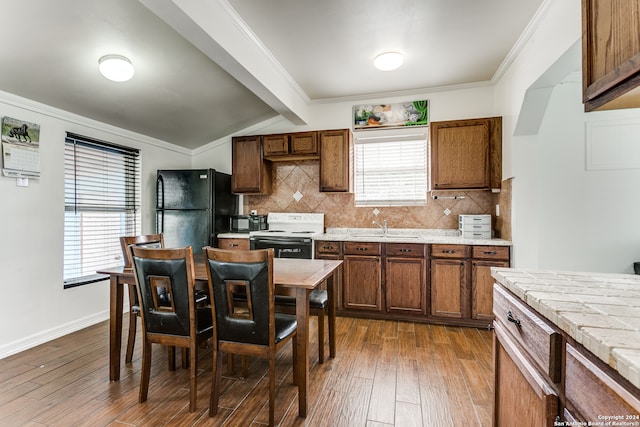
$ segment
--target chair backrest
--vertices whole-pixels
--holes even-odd
[[[132,259],[138,291],[138,296],[140,303],[143,328],[148,333],[157,333],[180,336],[195,336],[196,329],[194,299],[195,276],[193,256],[191,247],[172,249],[131,246]],[[169,294],[170,305],[161,304],[161,295],[163,291]]]
[[[129,248],[132,245],[153,248],[163,248],[164,246],[163,234],[147,234],[149,235],[126,236],[121,236],[120,241],[125,268],[132,268],[132,263],[131,254]]]
[[[204,248],[209,284],[209,290],[212,300],[212,307],[214,323],[214,336],[215,340],[238,342],[268,346],[274,345],[275,320],[273,266],[274,250],[270,249],[246,251],[242,250],[225,250],[208,247]],[[246,292],[246,303],[240,304],[234,299],[232,294]]]

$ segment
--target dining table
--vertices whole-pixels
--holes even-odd
[[[307,259],[277,258],[274,261],[274,280],[276,288],[285,288],[289,292],[295,294],[296,302],[297,338],[297,358],[296,363],[297,371],[295,377],[299,382],[299,416],[306,417],[308,409],[309,379],[309,293],[325,282],[328,296],[328,324],[330,357],[335,358],[336,351],[335,336],[336,309],[335,300],[335,275],[343,260]],[[109,275],[110,291],[109,360],[109,381],[118,381],[120,377],[124,285],[135,284],[134,269],[119,266],[100,270],[96,273]],[[195,280],[200,281],[208,281],[205,263],[203,258],[194,257],[195,265]]]

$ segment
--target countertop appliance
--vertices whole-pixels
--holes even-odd
[[[217,246],[217,234],[229,232],[230,219],[232,215],[237,214],[238,196],[231,193],[231,176],[212,169],[197,169],[193,170],[157,170],[156,195],[156,229],[158,233],[163,233],[166,247],[177,247],[192,246],[193,253],[201,253],[204,246]]]
[[[265,230],[268,228],[267,219],[267,215],[233,215],[230,219],[230,231],[233,233],[248,233],[252,231],[256,231]]]
[[[324,213],[269,213],[267,217],[268,226],[268,230],[256,231],[250,232],[250,249],[257,249],[274,248],[275,256],[279,258],[303,258],[310,259],[314,258],[313,246],[313,237],[324,233]]]

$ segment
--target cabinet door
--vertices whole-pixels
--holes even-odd
[[[343,297],[343,302],[344,308],[348,309],[382,311],[381,290],[381,256],[366,256],[348,255],[344,256]]]
[[[386,311],[390,313],[395,312],[403,313],[426,314],[426,259],[387,257],[385,260],[385,300]]]
[[[351,192],[351,186],[350,160],[351,152],[351,133],[349,129],[321,131],[318,134],[320,142],[320,192]]]
[[[263,151],[265,157],[274,156],[280,156],[289,154],[289,138],[287,134],[278,134],[274,135],[266,135],[262,137]]]
[[[637,90],[631,91],[640,85],[640,21],[640,0],[609,1],[583,0],[583,37],[582,41],[583,63],[583,96],[585,104],[585,111],[600,109],[629,108],[640,106],[640,97]]]
[[[471,318],[473,319],[490,322],[494,319],[493,310],[493,285],[494,281],[490,271],[491,267],[509,267],[509,262],[477,260],[472,260],[472,267],[471,294]]]
[[[431,123],[431,144],[432,160],[431,167],[432,185],[434,190],[447,189],[489,189],[491,184],[490,165],[490,123],[488,119],[477,119],[473,120],[461,120]]]
[[[232,192],[236,193],[259,194],[267,194],[271,193],[271,166],[263,160],[262,151],[261,137],[257,136],[250,137],[236,137],[232,139]]]
[[[520,349],[508,336],[500,324],[496,324],[494,342],[495,405],[494,410],[494,427],[510,427],[514,426],[527,427],[554,426],[554,422],[559,413],[558,395],[529,362]]]
[[[457,259],[432,259],[431,264],[431,279],[430,288],[431,302],[431,315],[437,317],[442,317],[463,319],[469,317],[468,302],[469,298],[468,291],[468,267],[467,269],[468,261]]]
[[[295,155],[317,155],[318,153],[317,132],[298,132],[290,135],[290,154]]]

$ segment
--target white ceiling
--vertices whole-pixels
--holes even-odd
[[[0,34],[4,47],[0,60],[0,90],[113,125],[193,149],[279,114],[298,124],[305,121],[304,105],[314,102],[394,95],[492,81],[500,70],[544,0],[375,0],[359,1],[331,0],[25,0],[12,0],[4,3]],[[130,57],[137,71],[133,79],[124,83],[107,82],[97,71],[97,59],[112,52]],[[378,72],[371,64],[374,56],[388,49],[403,52],[406,61],[398,71]]]

